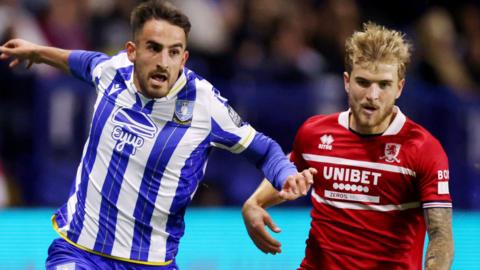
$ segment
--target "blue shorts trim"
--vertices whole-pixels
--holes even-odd
[[[179,270],[175,262],[175,261],[165,266],[145,265],[127,262],[113,259],[94,254],[78,248],[72,245],[63,239],[59,238],[53,241],[48,250],[48,256],[46,262],[46,270],[95,270],[99,269],[106,270],[171,270]]]

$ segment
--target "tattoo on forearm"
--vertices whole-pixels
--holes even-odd
[[[453,243],[451,223],[452,223],[452,212],[451,208],[429,208],[424,211],[426,225],[429,238],[429,242],[425,262],[425,270],[450,269],[453,258]]]

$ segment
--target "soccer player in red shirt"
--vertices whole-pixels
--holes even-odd
[[[362,31],[355,32],[346,42],[345,70],[343,77],[349,103],[349,111],[311,117],[298,130],[290,157],[299,170],[314,166],[318,172],[314,177],[311,195],[313,207],[311,213],[312,220],[304,258],[298,270],[326,269],[422,269],[422,259],[425,231],[428,231],[429,241],[425,261],[425,269],[450,269],[453,257],[453,244],[451,224],[452,206],[448,188],[449,182],[448,159],[441,145],[428,131],[405,116],[395,104],[404,87],[406,67],[410,60],[410,46],[402,33],[371,23],[366,23]],[[280,243],[266,231],[265,224],[276,233],[280,231],[264,208],[283,202],[268,181],[264,181],[244,205],[242,213],[250,236],[259,249],[267,253],[281,253]]]

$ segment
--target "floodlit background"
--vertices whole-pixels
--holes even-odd
[[[257,129],[278,141],[287,153],[290,149],[296,130],[309,116],[320,113],[330,113],[347,109],[342,79],[344,40],[356,29],[369,20],[403,31],[414,45],[413,62],[409,68],[406,87],[398,103],[405,114],[428,129],[444,146],[450,161],[450,189],[454,202],[454,231],[456,250],[454,269],[477,269],[480,264],[480,108],[480,2],[476,0],[438,1],[319,0],[173,0],[190,17],[193,25],[189,43],[190,57],[187,66],[214,84],[243,118]],[[6,62],[0,62],[0,208],[0,269],[42,269],[47,247],[55,235],[50,226],[50,217],[54,210],[66,201],[88,131],[95,93],[88,85],[45,66],[36,66],[30,71],[20,68],[9,70]],[[275,215],[283,229],[284,255],[267,256],[256,250],[246,234],[240,215],[239,207],[260,182],[261,174],[243,158],[217,150],[212,153],[206,175],[192,204],[196,207],[187,211],[187,232],[180,245],[179,264],[182,270],[207,269],[294,269],[301,261],[309,223],[309,198],[300,199],[276,211]],[[131,0],[0,0],[0,43],[17,36],[38,43],[72,49],[97,50],[111,54],[121,50],[130,36],[128,20],[131,9],[139,1]]]

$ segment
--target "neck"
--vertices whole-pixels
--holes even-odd
[[[385,118],[379,125],[373,126],[365,126],[359,125],[358,121],[355,118],[351,112],[349,115],[349,128],[359,134],[364,135],[374,135],[383,134],[391,124],[397,113],[395,109],[396,108],[394,108],[391,113],[387,116]]]

